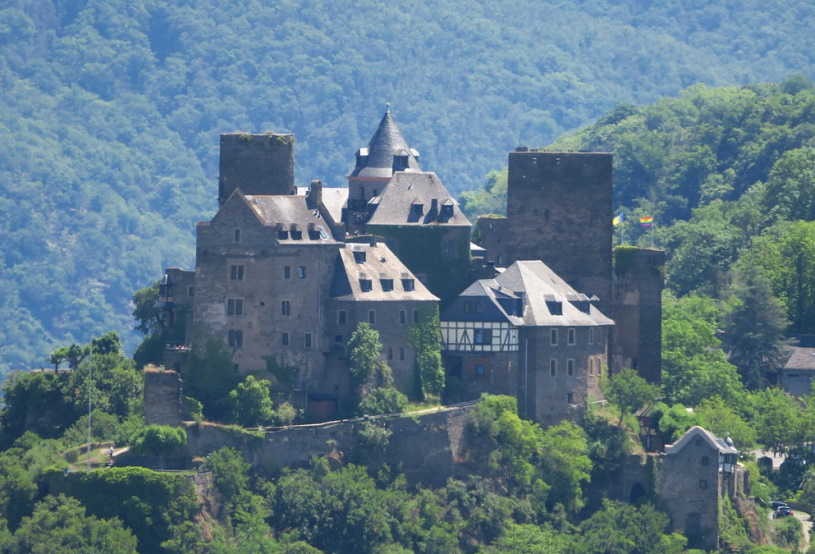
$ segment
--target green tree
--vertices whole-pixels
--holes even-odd
[[[232,406],[232,417],[235,422],[246,427],[260,426],[271,422],[274,417],[274,413],[272,401],[270,394],[270,382],[266,380],[260,380],[250,375],[241,383],[228,395]]]
[[[758,268],[769,278],[774,292],[786,308],[788,317],[791,322],[790,331],[803,333],[815,331],[815,221],[779,222],[760,236],[755,238],[749,248],[740,258],[739,266],[743,268],[752,266]]]
[[[438,308],[434,307],[432,311],[426,308],[420,309],[420,321],[410,327],[411,342],[416,350],[416,359],[419,387],[420,399],[424,399],[428,394],[440,395],[444,388],[445,373],[441,361],[440,328]]]
[[[408,404],[408,398],[394,387],[378,387],[370,391],[362,400],[359,405],[357,410],[360,415],[375,415],[393,413],[400,413],[406,411]]]
[[[250,465],[244,461],[242,455],[237,450],[227,447],[222,447],[209,455],[204,465],[205,469],[212,471],[215,485],[224,496],[226,501],[230,502],[238,496],[241,492],[246,490],[249,484],[248,473]]]
[[[136,437],[134,444],[134,450],[138,453],[142,454],[159,456],[170,455],[176,452],[187,443],[187,436],[184,429],[161,425],[151,425],[144,428],[140,434]]]
[[[163,319],[162,311],[157,307],[159,296],[159,287],[160,279],[149,286],[138,290],[133,295],[132,300],[134,307],[132,314],[137,322],[136,329],[147,337],[153,334],[161,327]]]
[[[722,346],[729,354],[729,361],[737,367],[747,389],[756,389],[763,385],[769,377],[772,382],[776,381],[776,374],[785,360],[785,345],[784,332],[789,324],[783,306],[774,296],[770,281],[759,270],[752,266],[747,266],[737,273],[732,289],[733,299],[729,302],[725,315],[725,326]]]
[[[684,551],[688,539],[679,534],[665,535],[670,520],[667,515],[658,511],[648,504],[638,507],[608,500],[604,500],[602,508],[579,525],[579,531],[569,552],[586,553],[602,552],[610,554],[649,554],[654,552],[679,554]]]
[[[630,369],[623,369],[606,380],[603,384],[603,392],[613,404],[617,406],[620,411],[620,419],[618,423],[622,424],[623,418],[626,414],[633,413],[639,409],[653,403],[658,397],[661,391],[659,386],[648,383],[645,379],[639,376],[636,370]]]
[[[115,554],[136,553],[137,539],[118,519],[98,519],[93,516],[86,516],[86,510],[78,500],[61,495],[57,497],[48,496],[36,506],[32,515],[23,519],[8,547],[4,551],[10,554],[30,554],[61,553],[92,554],[100,552]]]
[[[355,386],[360,386],[369,381],[378,373],[382,364],[380,359],[382,346],[379,340],[379,333],[366,322],[361,322],[351,335],[348,344],[349,369],[351,374],[351,383]]]
[[[744,393],[744,389],[735,366],[729,363],[720,347],[720,341],[716,336],[721,312],[713,299],[701,296],[691,296],[678,299],[666,291],[663,295],[662,357],[664,395],[671,402],[694,406],[709,397],[718,396],[729,402],[741,404]]]

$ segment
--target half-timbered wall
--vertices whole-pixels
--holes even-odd
[[[507,322],[457,321],[441,321],[442,350],[446,351],[467,352],[505,352],[518,351],[519,347],[518,334],[518,328]]]

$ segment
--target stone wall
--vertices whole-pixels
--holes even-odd
[[[637,369],[639,375],[652,383],[659,384],[661,380],[661,367],[662,293],[664,286],[664,251],[645,248],[621,247],[614,250],[615,262],[613,282],[613,311],[616,325],[614,331],[612,369],[617,371],[623,368]]]
[[[285,195],[292,194],[294,189],[294,135],[230,133],[220,135],[219,205],[223,205],[236,188],[240,188],[243,193],[249,195]]]
[[[145,423],[149,425],[168,425],[175,426],[181,424],[181,380],[179,374],[174,371],[166,371],[152,368],[144,370],[144,401]]]
[[[306,467],[313,457],[327,456],[343,463],[368,463],[372,468],[387,464],[404,472],[409,483],[436,487],[444,485],[448,478],[467,478],[472,453],[466,432],[467,414],[475,405],[471,403],[421,414],[380,416],[315,424],[268,429],[262,436],[254,436],[248,432],[208,423],[188,424],[187,456],[204,456],[224,446],[240,449],[247,461],[261,472],[270,475],[285,467]],[[360,442],[360,431],[364,425],[373,423],[387,428],[393,432],[386,447],[382,449],[366,446]]]
[[[600,300],[600,312],[613,318],[611,308],[612,240],[612,153],[518,151],[509,153],[508,167],[507,242],[507,266],[517,260],[541,260],[570,285],[581,293],[598,296]]]

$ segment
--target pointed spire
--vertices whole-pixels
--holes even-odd
[[[409,146],[400,131],[390,111],[390,105],[388,102],[386,112],[369,142],[367,148],[360,149],[357,153],[357,163],[349,178],[390,178],[394,171],[421,171],[418,161],[419,154]]]

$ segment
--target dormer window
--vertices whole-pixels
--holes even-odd
[[[364,278],[360,278],[359,280],[361,292],[371,292],[372,290],[372,280],[370,279]]]
[[[389,292],[394,290],[394,283],[393,279],[380,279],[380,281],[383,292]]]
[[[393,167],[393,171],[402,171],[408,168],[409,156],[407,155],[394,155]]]
[[[291,239],[294,240],[302,240],[302,231],[298,230],[292,229],[290,235],[291,233]]]
[[[411,211],[412,215],[417,216],[421,216],[423,213],[423,204],[419,203],[413,203],[411,207]]]
[[[366,262],[366,252],[364,251],[354,251],[353,253],[355,262],[359,264],[362,264]]]
[[[284,230],[279,230],[278,233],[278,240],[288,240],[289,236],[289,235],[288,231]]]
[[[440,216],[443,218],[449,218],[453,216],[453,205],[451,204],[445,204],[441,206]]]
[[[400,280],[402,281],[402,287],[404,291],[408,292],[416,290],[415,289],[415,284],[414,279],[410,278],[404,278]]]

